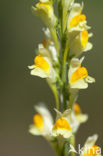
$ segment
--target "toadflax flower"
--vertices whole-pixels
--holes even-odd
[[[83,114],[81,110],[79,105],[77,103],[73,105],[73,110],[71,111],[71,115],[67,116],[67,118],[70,123],[73,133],[76,133],[81,123],[85,123],[87,121],[88,117],[88,115],[87,114]]]
[[[61,116],[56,120],[56,121],[53,127],[52,131],[52,135],[55,136],[61,136],[65,138],[70,138],[68,137],[72,136],[72,130],[71,126],[68,121],[64,116],[64,114],[63,114],[57,110],[55,109],[57,113],[57,115]]]
[[[32,7],[33,12],[40,16],[42,20],[43,20],[47,27],[51,28],[55,26],[57,22],[57,20],[54,14],[53,5],[52,7],[52,2],[50,1],[41,1],[37,3],[35,7]]]
[[[57,53],[56,49],[54,45],[54,42],[50,39],[46,39],[48,40],[43,40],[41,44],[38,45],[38,51],[37,49],[38,57],[37,55],[34,59],[34,65],[30,66],[27,67],[30,69],[31,69],[31,75],[40,76],[38,77],[45,78],[49,78],[51,82],[56,82],[56,79],[58,74],[54,68],[54,65],[55,67],[58,63]]]
[[[54,82],[56,77],[56,74],[52,66],[52,64],[50,60],[47,56],[43,56],[39,55],[38,57],[37,55],[34,59],[34,65],[30,66],[27,67],[30,69],[31,69],[31,75],[39,76],[39,77],[43,78],[47,78],[52,79],[50,80]]]
[[[34,65],[30,66],[29,65],[29,69],[33,69],[31,71],[31,75],[40,76],[42,78],[44,78],[49,77],[50,73],[50,63],[47,57],[43,57],[39,55],[40,56],[36,56],[34,59]]]
[[[101,148],[99,146],[95,145],[96,141],[97,141],[98,135],[94,134],[96,135],[94,135],[90,137],[89,136],[83,148],[83,150],[80,156],[101,156]]]
[[[74,3],[72,6],[68,19],[67,28],[68,32],[79,31],[81,31],[89,29],[90,27],[87,26],[86,16],[83,14],[82,13],[83,8],[83,4],[81,5],[78,3]]]
[[[84,58],[83,56],[80,60],[76,58],[73,58],[71,61],[69,72],[68,71],[69,83],[71,88],[80,89],[84,89],[88,87],[88,83],[92,83],[95,82],[95,79],[89,76],[88,77],[88,72],[86,68],[85,67],[81,67],[81,64],[84,59]]]
[[[85,52],[91,50],[93,46],[91,45],[93,44],[88,41],[89,39],[92,35],[91,33],[89,34],[87,30],[84,30],[80,32],[79,31],[78,35],[77,35],[71,40],[70,41],[70,54],[71,56],[75,56],[75,57],[80,55],[83,51]]]
[[[73,109],[72,110],[68,109],[66,110],[62,113],[55,109],[57,113],[58,118],[59,117],[62,116],[67,122],[68,120],[69,125],[70,124],[72,131],[72,133],[76,133],[81,123],[83,123],[87,121],[88,117],[88,115],[87,114],[83,114],[79,105],[77,103],[73,105]]]
[[[51,136],[51,132],[53,125],[53,119],[48,109],[42,105],[39,105],[34,107],[37,112],[38,113],[34,115],[33,118],[33,124],[30,126],[29,131],[32,135],[41,135],[46,137],[50,137]]]
[[[53,127],[52,134],[54,136],[63,136],[64,138],[68,138],[72,135],[72,131],[71,127],[69,123],[65,118],[62,117],[58,119],[57,120]]]

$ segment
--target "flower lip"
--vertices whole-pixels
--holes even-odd
[[[52,129],[52,135],[56,137],[59,136],[61,136],[65,138],[68,138],[72,136],[72,129],[67,119],[62,116],[58,119],[57,120]]]
[[[53,130],[61,129],[64,130],[62,129],[70,131],[72,130],[70,126],[70,125],[67,120],[63,118],[59,118],[56,122],[53,128]]]
[[[81,43],[84,48],[86,47],[89,37],[88,32],[89,31],[85,30],[81,32]]]
[[[88,76],[88,72],[86,68],[84,67],[79,67],[72,75],[70,81],[72,83],[74,83],[79,80],[82,79],[86,78]]]
[[[76,26],[82,22],[86,21],[86,16],[84,14],[80,14],[78,15],[73,17],[70,22],[69,24],[69,28],[75,27]]]
[[[35,114],[33,117],[33,121],[35,126],[40,130],[44,129],[43,128],[43,120],[41,115],[39,114]]]
[[[45,71],[49,71],[50,69],[48,62],[41,56],[36,56],[34,60],[34,62],[35,66],[40,68],[44,70]]]

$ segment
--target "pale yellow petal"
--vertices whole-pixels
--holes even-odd
[[[31,70],[31,75],[38,76],[42,78],[47,78],[48,76],[45,71],[40,68],[36,67],[35,69]]]

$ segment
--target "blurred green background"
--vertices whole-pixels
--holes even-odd
[[[0,0],[0,39],[0,67],[1,71],[0,76],[0,133],[0,156],[39,156],[43,155],[47,156],[51,156],[54,154],[53,152],[45,140],[41,137],[36,137],[29,134],[28,131],[29,124],[31,124],[33,115],[34,114],[33,105],[43,100],[54,115],[53,109],[55,105],[55,101],[50,89],[44,80],[36,77],[30,76],[30,72],[26,66],[33,64],[33,59],[35,55],[35,48],[37,48],[37,44],[41,42],[44,36],[42,30],[43,24],[39,18],[33,16],[31,12],[31,7],[35,0]],[[103,143],[103,101],[102,103],[103,95],[103,36],[103,0],[84,0],[85,4],[84,12],[86,13],[89,25],[91,25],[94,36],[92,40],[94,47],[92,51],[87,53],[84,63],[88,68],[90,74],[96,78],[96,83],[92,85],[89,85],[89,89],[80,91],[80,95],[78,101],[84,112],[89,114],[89,121],[85,124],[81,126],[77,135],[77,143],[83,144],[87,137],[95,133],[99,133],[99,138],[97,143],[102,147]]]

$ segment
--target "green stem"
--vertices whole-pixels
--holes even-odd
[[[66,104],[67,101],[66,96],[66,92],[65,83],[62,89],[63,99],[63,113],[65,111],[67,107],[67,102]]]
[[[62,156],[68,156],[69,148],[69,142],[67,140],[64,144],[63,151],[62,152]]]
[[[71,88],[71,91],[69,87],[70,92],[69,103],[69,109],[72,109],[73,105],[78,94],[78,90],[77,89],[73,89],[73,91]]]
[[[63,55],[64,53],[63,57],[62,66],[62,78],[63,86],[62,90],[63,98],[63,110],[64,112],[67,108],[67,103],[68,99],[67,94],[68,96],[67,85],[67,76],[68,78],[67,71],[67,64],[65,63],[67,63],[68,49],[69,49],[68,46],[68,42],[66,42],[65,49]]]
[[[56,153],[57,156],[59,156],[58,143],[58,141],[54,142],[53,141],[52,146],[53,148]]]
[[[69,142],[74,148],[75,150],[75,135],[74,135],[70,138],[70,142]],[[70,156],[76,156],[76,153],[74,152],[69,153],[72,155]]]
[[[66,42],[66,44],[63,57],[62,68],[62,81],[65,82],[66,82],[66,63],[68,52],[68,48],[69,50],[68,46],[68,42]]]
[[[52,90],[54,94],[56,102],[56,107],[59,111],[59,102],[58,93],[56,87],[52,87]]]
[[[60,156],[60,153],[59,146],[57,138],[52,139],[54,140],[49,141],[49,143],[52,148],[55,152],[57,156]],[[47,141],[48,141],[48,140],[47,139]]]

